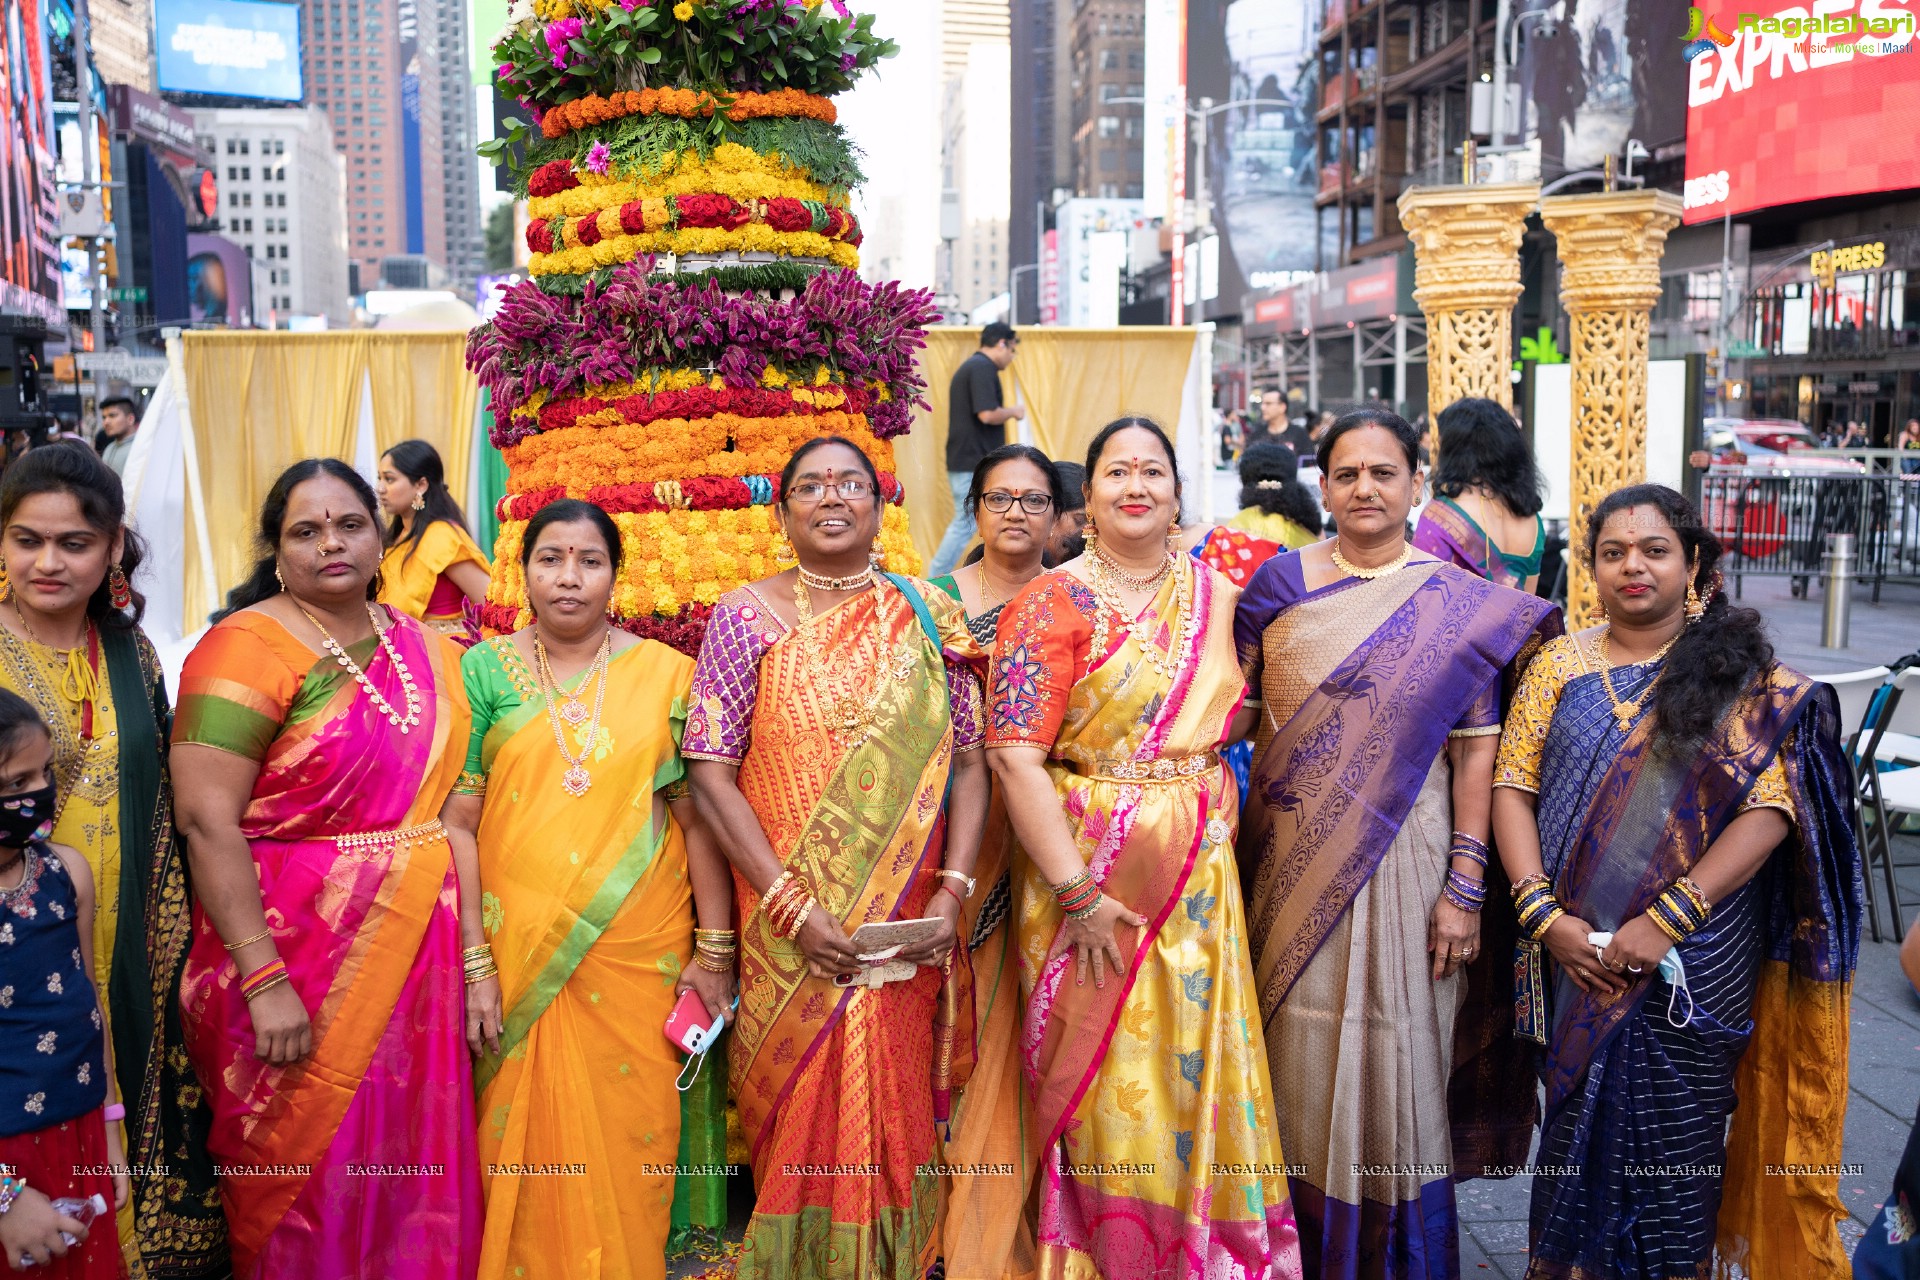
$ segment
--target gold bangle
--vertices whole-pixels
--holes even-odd
[[[260,995],[290,981],[289,975],[283,971],[252,991],[244,992],[244,998],[249,1004]]]
[[[255,943],[272,937],[272,930],[270,926],[269,928],[237,942],[224,944],[224,949],[229,953],[233,953]]]

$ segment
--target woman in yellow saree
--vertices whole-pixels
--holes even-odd
[[[388,548],[382,561],[380,600],[467,647],[481,638],[468,616],[484,599],[492,566],[467,530],[461,510],[445,483],[443,461],[432,445],[420,440],[401,441],[381,457],[377,479],[380,502],[391,521],[387,534]]]
[[[733,863],[741,906],[741,1006],[729,1057],[732,1089],[754,1174],[757,1202],[737,1271],[742,1280],[917,1280],[933,1260],[937,1237],[936,1121],[946,1119],[933,1088],[936,1054],[951,1051],[958,1032],[935,1015],[987,808],[988,778],[979,754],[979,684],[963,661],[972,648],[959,607],[927,583],[877,572],[867,559],[880,528],[879,480],[869,460],[847,441],[824,436],[798,449],[781,478],[779,517],[800,563],[796,569],[730,593],[715,607],[702,648],[684,743],[697,800]],[[848,935],[865,923],[934,919],[926,937],[899,952],[900,979],[863,965]]]
[[[663,1277],[682,1121],[682,1095],[672,1086],[683,1059],[662,1032],[680,992],[696,988],[712,1017],[725,1017],[733,995],[732,955],[716,932],[695,957],[694,908],[708,930],[727,931],[730,889],[723,859],[693,818],[677,747],[694,663],[671,648],[612,630],[606,615],[621,556],[618,529],[600,508],[570,499],[545,506],[527,525],[519,552],[535,623],[470,649],[461,665],[475,722],[465,770],[442,815],[456,848],[476,839],[481,897],[463,909],[463,933],[478,963],[470,974],[467,1038],[477,1057],[479,1144],[487,1208],[480,1275],[655,1280]],[[706,1140],[698,1160],[724,1164],[724,1109],[688,1118]],[[498,981],[487,976],[489,945]]]
[[[1088,553],[1029,585],[1002,614],[993,667],[989,756],[1019,838],[1014,895],[1026,1011],[1021,1049],[1034,1100],[1040,1276],[1144,1280],[1150,1277],[1299,1277],[1301,1261],[1259,1020],[1233,848],[1239,797],[1218,751],[1249,719],[1231,633],[1236,590],[1219,574],[1176,550],[1179,491],[1171,444],[1151,421],[1126,417],[1096,435],[1087,462]]]

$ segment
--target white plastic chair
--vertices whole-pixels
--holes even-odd
[[[1851,750],[1859,733],[1862,729],[1874,695],[1892,674],[1885,665],[1859,671],[1816,677],[1821,682],[1833,686],[1838,696],[1841,715],[1840,733],[1842,742]]]

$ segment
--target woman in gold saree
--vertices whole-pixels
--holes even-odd
[[[724,861],[693,817],[677,747],[694,663],[673,649],[612,630],[606,615],[622,555],[618,529],[598,506],[561,499],[536,512],[521,537],[520,561],[534,624],[470,649],[461,665],[475,722],[465,770],[442,816],[457,847],[476,843],[481,896],[461,912],[469,959],[468,1041],[477,1057],[479,1140],[487,1207],[480,1275],[661,1280],[679,1166],[724,1165],[724,1100],[712,1089],[685,1096],[700,1103],[683,1133],[683,1095],[673,1087],[683,1059],[662,1032],[679,994],[697,989],[712,1018],[725,1019],[734,993],[729,888]],[[695,955],[695,907],[706,930]],[[717,1172],[692,1179],[717,1188]]]
[[[124,1117],[124,1162],[132,1171],[132,1195],[118,1216],[118,1233],[131,1277],[214,1275],[226,1271],[226,1231],[206,1142],[211,1116],[182,1048],[177,988],[192,934],[184,855],[174,834],[172,789],[165,758],[172,717],[158,655],[138,623],[145,603],[132,584],[142,558],[141,542],[125,525],[124,497],[118,477],[82,444],[35,449],[6,469],[0,499],[0,684],[30,701],[52,733],[59,799],[52,841],[81,851],[95,885],[92,975],[108,1024]]]
[[[1151,421],[1126,417],[1096,435],[1087,460],[1088,554],[1031,583],[1002,616],[993,665],[988,758],[1004,788],[1018,843],[1014,898],[1026,1008],[1021,1051],[1033,1098],[1041,1277],[1299,1277],[1301,1265],[1265,1056],[1260,1041],[1233,848],[1238,793],[1219,755],[1239,715],[1245,689],[1232,648],[1233,588],[1220,575],[1177,550],[1179,491],[1171,444]]]
[[[727,594],[714,609],[699,659],[684,744],[699,807],[733,864],[741,913],[740,1005],[728,1069],[758,1193],[737,1275],[770,1280],[905,1280],[925,1274],[937,1243],[936,1122],[949,1118],[934,1089],[936,1056],[951,1052],[960,1030],[936,1015],[987,807],[988,778],[979,753],[979,686],[964,660],[974,651],[958,606],[926,583],[877,572],[868,559],[880,529],[879,479],[869,459],[840,437],[820,437],[797,450],[781,477],[778,516],[799,562],[795,569]],[[929,918],[938,923],[894,958],[902,965],[868,973],[848,936],[863,924]]]
[[[1481,1176],[1492,1154],[1517,1166],[1528,1150],[1533,1095],[1526,1079],[1496,1081],[1491,1099],[1449,1095],[1450,1078],[1484,1047],[1461,1038],[1493,1024],[1460,1012],[1469,1001],[1510,1012],[1509,956],[1480,954],[1490,802],[1503,672],[1552,612],[1551,605],[1415,553],[1405,542],[1406,517],[1419,483],[1416,433],[1400,417],[1363,409],[1341,419],[1321,438],[1319,459],[1336,538],[1268,561],[1242,595],[1234,629],[1242,661],[1264,704],[1241,841],[1260,1008],[1287,1153],[1302,1166],[1291,1182],[1310,1276],[1451,1279],[1459,1274],[1454,1179]]]

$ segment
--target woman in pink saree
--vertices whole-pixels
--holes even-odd
[[[193,944],[180,985],[188,1053],[210,1093],[215,1120],[209,1146],[218,1167],[237,1277],[470,1278],[477,1262],[481,1215],[471,1072],[464,1036],[459,900],[473,901],[473,869],[456,863],[436,816],[461,771],[470,724],[456,649],[412,619],[371,603],[381,548],[372,490],[344,464],[325,460],[299,463],[277,481],[263,508],[260,530],[269,554],[185,664],[173,743],[178,825],[187,839],[196,895]]]

